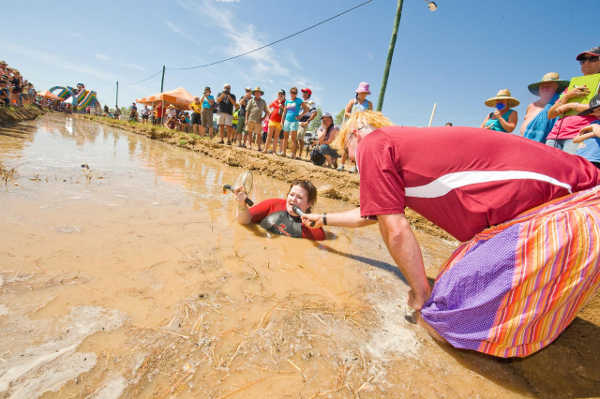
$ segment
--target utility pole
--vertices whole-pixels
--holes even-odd
[[[160,91],[161,93],[163,92],[164,84],[165,69],[166,69],[164,64],[162,70],[161,87]]]
[[[382,82],[376,110],[381,111],[382,109],[389,73],[394,51],[397,35],[399,24],[401,17],[403,5],[403,0],[397,0],[397,7],[393,30],[389,46]]]
[[[119,82],[117,79],[117,92],[115,96],[115,111],[119,109]]]

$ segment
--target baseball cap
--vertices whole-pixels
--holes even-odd
[[[577,54],[576,60],[579,61],[584,57],[587,55],[590,56],[597,57],[595,56],[600,56],[600,45],[589,50],[583,52],[578,55]]]
[[[287,92],[283,89],[281,89],[277,92],[282,94],[285,95],[286,93]]]
[[[327,112],[322,114],[321,119],[322,119],[327,117],[332,119],[333,121],[333,117],[331,113]]]
[[[306,93],[308,93],[310,97],[311,94],[312,96],[312,91],[308,88],[305,88],[301,89],[301,92]]]

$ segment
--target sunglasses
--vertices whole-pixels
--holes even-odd
[[[597,62],[600,58],[599,56],[594,56],[592,57],[584,57],[579,60],[579,63],[582,65],[587,62]]]

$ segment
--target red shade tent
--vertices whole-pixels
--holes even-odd
[[[63,101],[63,99],[54,94],[47,90],[46,91],[42,93],[38,93],[39,96],[50,99],[55,100]]]
[[[154,105],[158,103],[163,103],[166,105],[171,105],[171,104],[180,109],[189,109],[189,105],[193,102],[194,98],[186,89],[180,87],[176,89],[171,91],[156,94],[138,99],[135,99],[137,103],[148,105]]]

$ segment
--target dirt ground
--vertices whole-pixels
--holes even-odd
[[[127,135],[89,121],[48,114],[40,120],[0,129],[0,164],[12,174],[0,183],[0,237],[0,332],[0,398],[332,398],[575,398],[600,396],[600,296],[596,296],[554,344],[527,359],[501,360],[437,344],[423,330],[405,321],[407,291],[374,225],[361,230],[331,229],[332,240],[319,244],[282,237],[269,239],[260,230],[241,227],[232,220],[233,201],[219,192],[222,183],[233,180],[241,168],[255,169],[256,200],[285,192],[289,180],[310,175],[323,195],[317,206],[332,211],[347,208],[358,201],[358,176],[217,144],[199,138],[144,128],[143,136]],[[440,265],[458,243],[415,213],[409,215],[422,248],[428,275],[434,278]],[[121,128],[128,123],[101,120]]]

